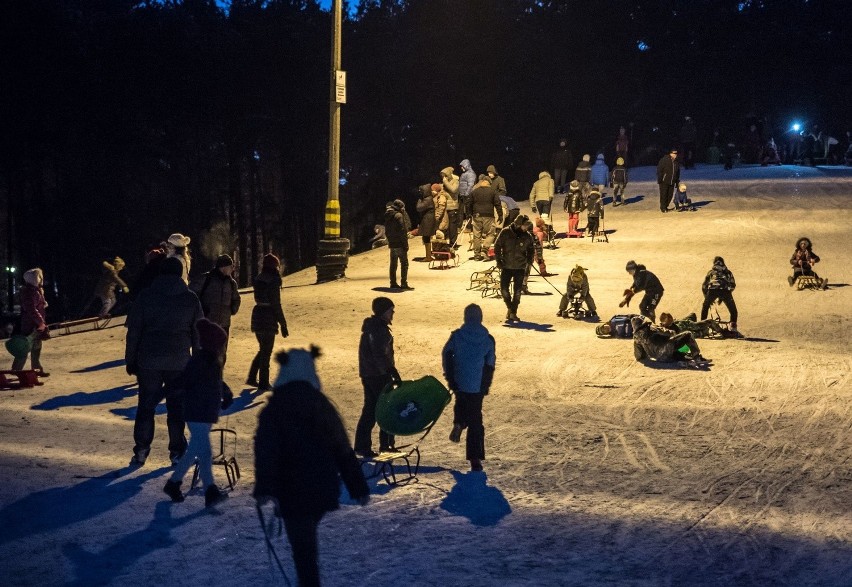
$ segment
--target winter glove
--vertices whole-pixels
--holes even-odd
[[[126,286],[122,288],[123,293],[125,294],[129,294],[129,287],[126,287]]]
[[[280,326],[281,337],[286,338],[290,335],[289,334],[288,329],[285,323]]]
[[[126,370],[127,374],[131,376],[135,376],[138,372],[138,365],[134,362],[129,362],[127,363],[126,364]]]
[[[222,385],[222,396],[221,409],[226,410],[233,404],[234,400],[233,392],[232,391],[227,384],[223,380]]]
[[[634,292],[630,289],[626,289],[623,294],[624,298],[619,304],[619,307],[629,306],[630,301],[634,294]]]

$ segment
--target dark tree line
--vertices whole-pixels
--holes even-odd
[[[89,295],[102,259],[123,256],[131,273],[140,268],[143,248],[175,231],[193,236],[196,267],[207,269],[216,251],[236,251],[244,284],[266,250],[281,254],[289,271],[312,265],[322,228],[326,192],[330,19],[314,0],[174,0],[14,0],[3,5],[0,21],[0,186],[3,261],[21,269],[42,265],[52,287],[78,309]],[[511,194],[524,196],[539,170],[546,168],[556,139],[566,136],[577,155],[611,145],[619,126],[634,123],[634,144],[668,143],[676,135],[684,113],[694,116],[705,139],[716,126],[737,134],[750,114],[777,128],[796,115],[840,135],[850,121],[849,41],[841,36],[837,15],[846,13],[843,1],[625,0],[582,2],[535,0],[363,0],[353,5],[345,24],[343,62],[348,74],[348,102],[343,108],[342,189],[343,233],[362,249],[389,198],[400,197],[413,205],[413,186],[436,179],[439,168],[470,158],[478,172],[493,163],[507,179]]]

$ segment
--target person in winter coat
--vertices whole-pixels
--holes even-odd
[[[459,207],[466,220],[469,217],[467,211],[469,208],[469,199],[477,181],[477,176],[468,159],[463,159],[460,164],[462,172],[459,178]]]
[[[448,199],[446,194],[441,185],[436,183],[431,185],[435,208],[434,210],[437,230],[441,230],[447,233],[449,228],[449,220],[447,210],[447,203]]]
[[[548,238],[547,234],[550,228],[545,222],[543,218],[537,218],[534,224],[530,219],[524,223],[524,229],[533,236],[532,240],[534,249],[534,258],[538,268],[539,274],[545,277],[552,275],[547,270],[545,261],[543,256],[544,244]],[[529,294],[528,283],[532,268],[532,264],[528,264],[526,268],[521,292],[524,294]]]
[[[494,339],[482,324],[483,314],[479,305],[471,304],[464,308],[463,326],[452,332],[442,351],[442,361],[444,376],[455,396],[453,426],[449,439],[456,443],[460,442],[462,432],[467,428],[466,443],[466,459],[470,461],[471,471],[481,471],[485,452],[484,442],[485,434],[482,412],[483,399],[489,392],[493,379],[496,362],[496,348]]]
[[[703,357],[697,344],[691,332],[672,333],[663,329],[655,329],[651,323],[639,316],[631,319],[631,325],[633,329],[634,351],[634,358],[641,363],[647,359],[662,363],[674,362],[688,360],[698,363],[706,363],[710,361]],[[688,349],[689,353],[683,353],[680,349],[685,345]]]
[[[538,180],[534,183],[530,192],[530,205],[533,211],[538,213],[541,216],[549,217],[551,210],[551,206],[554,195],[554,181],[546,170],[539,173]]]
[[[675,210],[680,211],[690,210],[695,211],[696,209],[691,200],[687,194],[687,185],[683,182],[679,182],[674,197],[674,204]]]
[[[99,314],[99,318],[105,318],[109,316],[109,313],[116,303],[116,296],[115,289],[118,288],[122,290],[124,294],[128,294],[130,290],[126,283],[122,280],[119,274],[125,267],[124,261],[119,257],[115,257],[112,264],[107,261],[102,261],[103,271],[101,277],[98,282],[95,289],[95,295],[101,302],[101,308]]]
[[[533,261],[535,250],[532,236],[526,229],[530,221],[526,215],[519,215],[512,224],[501,230],[494,244],[496,266],[500,272],[500,284],[502,298],[507,308],[506,320],[512,322],[519,322],[517,312],[527,268]],[[511,293],[509,288],[510,282],[513,286]]]
[[[500,199],[503,212],[503,219],[502,224],[506,225],[511,224],[520,213],[520,206],[514,199],[508,196],[501,196]]]
[[[411,222],[402,200],[397,199],[386,204],[384,229],[390,253],[390,264],[389,268],[390,288],[395,289],[412,290],[408,283],[407,278],[409,265],[408,258],[408,233],[411,229]],[[399,286],[396,278],[397,264],[401,267]]]
[[[593,236],[599,231],[600,223],[600,219],[604,217],[604,207],[601,195],[597,188],[593,188],[588,197],[588,220],[586,230],[588,236]]]
[[[257,387],[259,391],[267,391],[272,389],[269,382],[269,367],[276,335],[280,331],[282,338],[288,338],[289,332],[281,304],[280,293],[282,282],[280,271],[280,260],[272,252],[263,256],[261,272],[253,278],[255,306],[252,311],[250,326],[258,341],[259,349],[251,364],[246,384]]]
[[[233,278],[234,262],[230,255],[222,254],[217,257],[214,269],[206,273],[200,289],[197,293],[202,306],[205,317],[220,326],[228,335],[230,331],[231,317],[237,313],[241,304],[237,281]],[[228,340],[226,336],[223,354],[223,365],[227,352]]]
[[[690,313],[684,318],[675,320],[671,314],[663,312],[660,316],[660,326],[675,333],[686,332],[691,332],[694,338],[709,338],[715,336],[726,338],[732,338],[737,336],[733,331],[722,328],[718,321],[710,319],[703,319],[699,321],[694,313]]]
[[[568,176],[569,170],[573,168],[573,155],[567,144],[567,140],[563,138],[559,142],[559,148],[552,154],[551,161],[551,165],[554,170],[554,175],[555,189],[557,193],[563,193],[568,182]]]
[[[685,169],[693,169],[695,164],[695,155],[697,147],[697,130],[693,119],[689,116],[685,116],[684,123],[680,131],[681,146],[684,158],[684,165]]]
[[[591,189],[591,175],[590,154],[584,154],[581,161],[576,168],[574,179],[578,182],[583,198],[586,198]]]
[[[494,217],[496,212],[498,225],[503,223],[503,214],[501,201],[493,188],[491,180],[486,176],[480,176],[480,180],[471,195],[469,214],[472,218],[473,232],[473,244],[474,260],[479,261],[487,259],[487,252],[494,237]]]
[[[657,164],[657,182],[659,187],[660,201],[660,210],[664,213],[668,211],[673,197],[673,192],[680,179],[680,163],[677,161],[678,153],[677,149],[671,149],[668,155],[664,155]]]
[[[506,195],[508,194],[504,178],[499,175],[494,165],[489,165],[487,168],[487,174],[491,181],[491,185],[498,197]]]
[[[597,317],[596,306],[589,290],[589,285],[588,278],[585,272],[587,269],[577,265],[571,272],[567,281],[566,293],[562,295],[557,313],[557,317],[568,317],[567,309],[571,299],[578,296],[583,300],[588,309],[587,317]]]
[[[569,226],[568,237],[583,237],[584,233],[577,230],[580,213],[586,208],[586,200],[582,192],[581,186],[577,180],[573,180],[570,185],[568,194],[565,198],[563,206],[565,211],[569,214]]]
[[[37,267],[26,271],[23,275],[24,283],[19,292],[19,297],[21,312],[21,319],[20,334],[31,338],[31,347],[29,353],[32,370],[36,371],[39,377],[48,377],[49,373],[45,371],[40,360],[42,341],[49,338],[49,332],[46,321],[46,309],[48,305],[44,297],[43,284],[44,278],[42,269]],[[28,355],[14,358],[11,369],[16,372],[24,369]]]
[[[648,318],[653,322],[655,321],[655,310],[659,303],[664,293],[664,289],[659,279],[642,265],[630,259],[626,266],[626,270],[633,278],[633,283],[631,287],[624,292],[624,298],[618,307],[628,306],[632,296],[641,291],[645,292],[644,296],[639,305],[639,308],[642,315]]]
[[[190,439],[185,452],[178,462],[163,490],[175,502],[183,502],[185,497],[180,488],[183,478],[197,460],[199,476],[205,489],[205,506],[209,507],[225,499],[227,495],[215,484],[212,469],[212,451],[210,441],[211,425],[217,422],[220,409],[226,409],[233,401],[233,394],[223,381],[222,370],[228,335],[222,327],[207,318],[202,318],[195,325],[198,335],[200,350],[191,357],[175,385],[183,391],[184,403],[184,418],[190,433]]]
[[[377,455],[372,449],[372,431],[376,424],[376,406],[380,393],[388,383],[402,380],[395,366],[393,338],[390,328],[392,323],[395,309],[393,302],[388,297],[377,297],[372,302],[373,315],[365,319],[362,326],[358,352],[359,358],[359,373],[364,391],[364,404],[356,429],[354,447],[356,452],[364,458],[369,459]],[[388,452],[394,449],[395,436],[379,430],[379,452]]]
[[[622,159],[627,162],[629,147],[629,139],[625,127],[621,126],[615,144],[616,156]]]
[[[296,349],[276,354],[276,361],[282,366],[267,406],[260,413],[254,442],[255,464],[255,487],[253,493],[259,507],[270,501],[274,504],[275,515],[282,518],[287,537],[290,543],[299,587],[316,587],[320,585],[317,532],[319,523],[325,514],[339,508],[341,477],[351,497],[363,506],[369,502],[369,488],[348,439],[344,425],[335,407],[322,392],[314,363],[320,353],[318,348],[312,346],[310,350]]]
[[[600,337],[610,336],[614,338],[633,338],[633,330],[631,322],[632,318],[640,316],[633,314],[626,314],[622,315],[616,315],[606,322],[595,327],[595,334]]]
[[[198,353],[199,341],[195,325],[204,315],[196,294],[189,290],[183,280],[183,265],[178,258],[168,258],[162,262],[161,273],[148,288],[140,293],[128,316],[125,358],[127,374],[136,376],[138,381],[138,404],[134,427],[134,447],[131,465],[140,466],[146,462],[154,436],[156,406],[165,398],[168,412],[169,451],[172,464],[177,463],[186,450],[183,393],[175,384],[190,358],[190,351]]]
[[[618,206],[624,203],[624,193],[628,180],[628,171],[625,165],[625,159],[619,156],[616,160],[616,165],[613,169],[610,176],[610,187],[614,189],[613,198],[613,206]]]
[[[441,170],[443,192],[446,194],[447,226],[445,233],[451,242],[455,243],[460,225],[461,224],[459,195],[460,187],[460,178],[453,173],[453,167],[449,166]]]
[[[414,258],[415,261],[429,262],[431,259],[431,238],[437,230],[434,195],[431,184],[424,184],[419,187],[419,198],[416,206],[416,210],[420,216],[420,223],[418,229],[418,233],[421,238],[425,248],[425,256],[422,258]]]
[[[702,291],[704,295],[704,300],[701,311],[701,321],[706,320],[710,306],[717,300],[724,303],[730,314],[730,329],[736,332],[738,314],[737,307],[732,295],[736,285],[733,274],[727,267],[722,257],[718,256],[714,258],[712,267],[705,277],[702,287]]]
[[[167,257],[172,258],[177,258],[181,261],[183,269],[182,276],[184,283],[189,284],[189,277],[191,266],[191,256],[188,247],[191,241],[190,237],[178,233],[174,233],[167,238],[166,247]]]
[[[827,289],[828,285],[827,279],[821,279],[815,271],[813,271],[813,266],[820,261],[820,257],[812,251],[812,244],[809,238],[803,237],[796,241],[796,248],[790,260],[793,270],[793,275],[787,279],[791,287],[800,276],[812,276],[818,281],[819,285],[822,289]]]
[[[592,186],[597,188],[599,192],[603,190],[603,188],[607,186],[609,182],[609,169],[605,162],[603,153],[599,153],[594,164],[591,169],[590,182]]]

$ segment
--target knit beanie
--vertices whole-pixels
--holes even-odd
[[[278,257],[271,253],[267,253],[262,260],[262,269],[267,270],[277,270],[280,266],[280,261]]]
[[[217,355],[221,354],[224,349],[227,339],[227,333],[217,324],[206,318],[201,318],[196,322],[195,327],[198,332],[200,345],[202,349]]]
[[[175,257],[167,257],[160,265],[160,275],[173,275],[181,277],[183,276],[183,264],[179,258]]]
[[[381,316],[390,309],[394,307],[394,304],[392,300],[386,297],[376,297],[372,302],[372,311],[375,316]]]
[[[218,256],[215,264],[215,268],[219,268],[226,267],[234,265],[233,259],[227,254],[223,254]]]

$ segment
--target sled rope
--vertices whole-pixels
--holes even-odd
[[[534,264],[531,264],[531,268],[543,279],[561,296],[565,295],[551,282],[545,277],[544,276]]]
[[[256,508],[261,526],[264,536],[269,558],[271,563],[273,558],[287,586],[291,587],[292,585],[285,571],[283,564],[277,555],[271,540],[260,504],[256,502]],[[280,526],[279,528],[279,535],[280,533]]]

